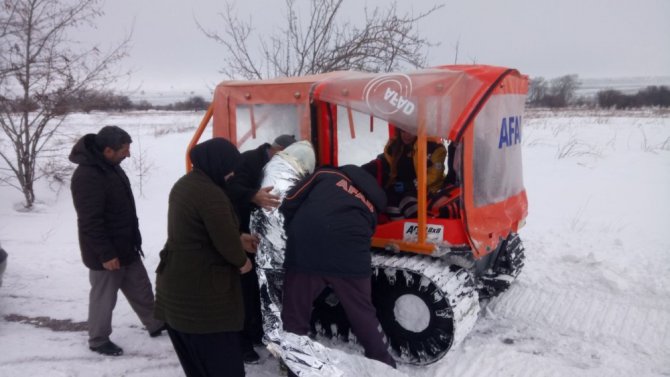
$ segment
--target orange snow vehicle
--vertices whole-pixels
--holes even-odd
[[[440,212],[429,208],[426,164],[416,164],[417,217],[380,223],[372,240],[373,256],[373,301],[396,360],[414,364],[429,364],[441,358],[472,329],[480,311],[480,300],[492,297],[507,289],[520,272],[524,263],[524,249],[517,233],[527,217],[527,198],[523,183],[521,145],[523,113],[528,86],[527,77],[513,69],[481,65],[447,65],[401,73],[371,73],[343,71],[307,76],[254,81],[225,81],[217,86],[213,102],[188,147],[194,146],[213,117],[213,136],[227,138],[242,150],[251,149],[281,134],[291,134],[314,145],[318,165],[364,164],[379,154],[395,127],[417,135],[418,161],[427,161],[427,140],[438,140],[448,146],[453,162],[448,168],[457,177],[454,201],[458,207],[458,216],[441,217]],[[335,304],[320,299],[314,306],[313,325],[322,335],[347,337],[348,325]]]

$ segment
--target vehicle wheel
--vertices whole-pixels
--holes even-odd
[[[383,271],[377,270],[372,279],[373,303],[377,309],[377,315],[390,343],[393,352],[398,360],[414,364],[429,364],[439,359],[448,351],[452,344],[454,336],[453,312],[447,296],[431,281],[412,271],[387,269]]]
[[[311,328],[314,333],[329,338],[338,338],[344,341],[348,341],[350,336],[350,331],[351,327],[343,307],[334,293],[331,288],[326,288],[313,303],[313,307],[311,321]]]
[[[480,277],[480,299],[489,299],[498,295],[507,290],[523,269],[525,261],[525,250],[522,241],[517,233],[511,233],[508,237],[502,244],[497,258],[489,270]]]
[[[499,273],[503,273],[515,277],[520,273],[524,265],[525,257],[525,249],[521,240],[517,233],[511,233],[502,247],[505,252],[500,256],[499,261],[495,267],[495,270]]]

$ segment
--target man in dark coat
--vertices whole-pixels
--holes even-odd
[[[8,255],[5,251],[0,244],[0,288],[2,285],[2,281],[3,275],[7,265],[7,259]]]
[[[366,356],[395,367],[395,363],[389,352],[371,298],[371,238],[376,227],[377,211],[386,207],[386,195],[373,177],[361,168],[353,165],[346,165],[339,168],[321,167],[293,187],[288,193],[279,209],[284,214],[287,233],[286,253],[284,265],[286,272],[284,280],[282,318],[284,330],[300,335],[308,335],[312,303],[327,285],[332,288],[344,308],[355,335],[365,350]]]
[[[168,237],[157,272],[155,316],[167,323],[168,332],[181,364],[187,376],[245,376],[239,337],[244,321],[244,311],[240,280],[240,273],[248,273],[253,268],[244,251],[255,252],[256,241],[248,234],[240,235],[238,222],[231,202],[227,194],[227,181],[232,175],[239,153],[234,145],[222,138],[215,138],[196,145],[189,153],[194,169],[176,182],[169,195],[168,221]]]
[[[117,356],[123,353],[122,349],[108,339],[112,332],[112,312],[116,302],[118,290],[122,292],[152,337],[159,335],[164,328],[164,323],[152,317],[154,298],[150,281],[142,261],[141,239],[135,205],[130,183],[120,164],[130,153],[129,148],[132,141],[128,133],[116,126],[105,126],[96,134],[87,134],[76,143],[69,157],[70,161],[78,165],[72,176],[71,189],[74,205],[77,213],[79,241],[83,262],[89,269],[89,278],[91,285],[88,320],[90,349],[101,354]]]
[[[234,174],[228,185],[228,191],[234,204],[240,223],[240,232],[249,233],[250,215],[255,208],[263,208],[267,209],[276,208],[279,204],[279,197],[269,192],[274,188],[268,187],[261,188],[261,183],[263,176],[263,168],[276,153],[283,150],[297,140],[291,135],[281,135],[275,139],[272,144],[266,143],[254,149],[242,153]],[[243,355],[245,363],[257,363],[260,357],[253,348],[253,344],[260,344],[263,335],[260,305],[260,294],[257,275],[255,269],[255,254],[248,255],[254,266],[251,272],[242,276],[242,286],[246,313],[244,329],[241,336]]]

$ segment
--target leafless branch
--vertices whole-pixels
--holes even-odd
[[[25,207],[30,208],[35,199],[33,187],[34,182],[42,176],[36,169],[38,158],[48,144],[57,133],[68,112],[66,103],[78,93],[85,90],[102,88],[127,73],[113,71],[116,64],[127,55],[131,34],[128,35],[117,44],[106,50],[98,46],[82,48],[80,44],[70,38],[70,31],[86,25],[93,25],[94,20],[101,16],[102,0],[3,0],[3,10],[0,14],[0,101],[0,128],[12,146],[12,153],[0,149],[0,156],[12,174],[8,176],[2,175],[3,181],[15,181],[25,197]]]
[[[309,1],[309,14],[303,19],[297,10],[297,0],[285,0],[286,9],[285,26],[270,36],[258,35],[258,48],[254,50],[251,45],[254,30],[250,21],[244,21],[237,16],[233,7],[227,1],[225,10],[221,13],[223,30],[219,31],[205,28],[196,20],[197,25],[205,35],[223,46],[225,52],[224,63],[221,73],[231,78],[259,79],[274,77],[306,75],[338,70],[357,70],[375,72],[399,70],[401,66],[422,67],[426,64],[425,48],[434,45],[418,33],[417,26],[421,21],[444,6],[437,5],[417,14],[399,14],[395,2],[384,8],[365,9],[365,22],[360,26],[342,20],[340,11],[344,0]]]

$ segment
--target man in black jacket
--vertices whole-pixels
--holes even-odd
[[[142,262],[141,238],[134,200],[129,180],[119,164],[130,155],[129,147],[132,140],[128,133],[116,126],[105,126],[96,134],[87,134],[76,143],[69,157],[70,161],[78,165],[72,176],[71,187],[74,205],[77,213],[79,241],[83,262],[89,269],[90,290],[88,320],[90,349],[103,355],[120,356],[124,351],[109,339],[112,332],[112,312],[116,302],[117,294],[120,289],[152,337],[160,335],[164,328],[164,323],[153,318],[154,295],[147,272]]]
[[[263,208],[267,209],[276,208],[279,204],[279,197],[271,193],[272,187],[260,188],[263,175],[263,169],[275,153],[281,151],[296,141],[293,135],[281,135],[275,139],[272,144],[266,143],[253,150],[246,151],[242,153],[234,174],[228,185],[231,200],[235,207],[239,220],[241,233],[249,233],[250,215],[255,208]],[[253,348],[253,344],[260,344],[263,335],[260,305],[260,295],[258,283],[258,277],[255,269],[255,255],[248,253],[248,257],[254,265],[251,272],[241,276],[245,310],[245,324],[240,338],[244,361],[249,364],[259,362],[259,356]]]
[[[386,195],[373,177],[361,168],[353,165],[346,165],[339,168],[322,167],[295,185],[288,193],[279,209],[284,214],[287,239],[284,266],[286,270],[283,289],[282,319],[284,330],[300,335],[308,335],[312,303],[327,285],[332,289],[344,308],[355,335],[365,350],[365,356],[395,367],[395,363],[389,352],[371,298],[371,238],[375,230],[378,211],[386,207]]]
[[[5,251],[0,244],[0,288],[2,285],[2,281],[3,275],[7,265],[7,259],[8,255]]]

